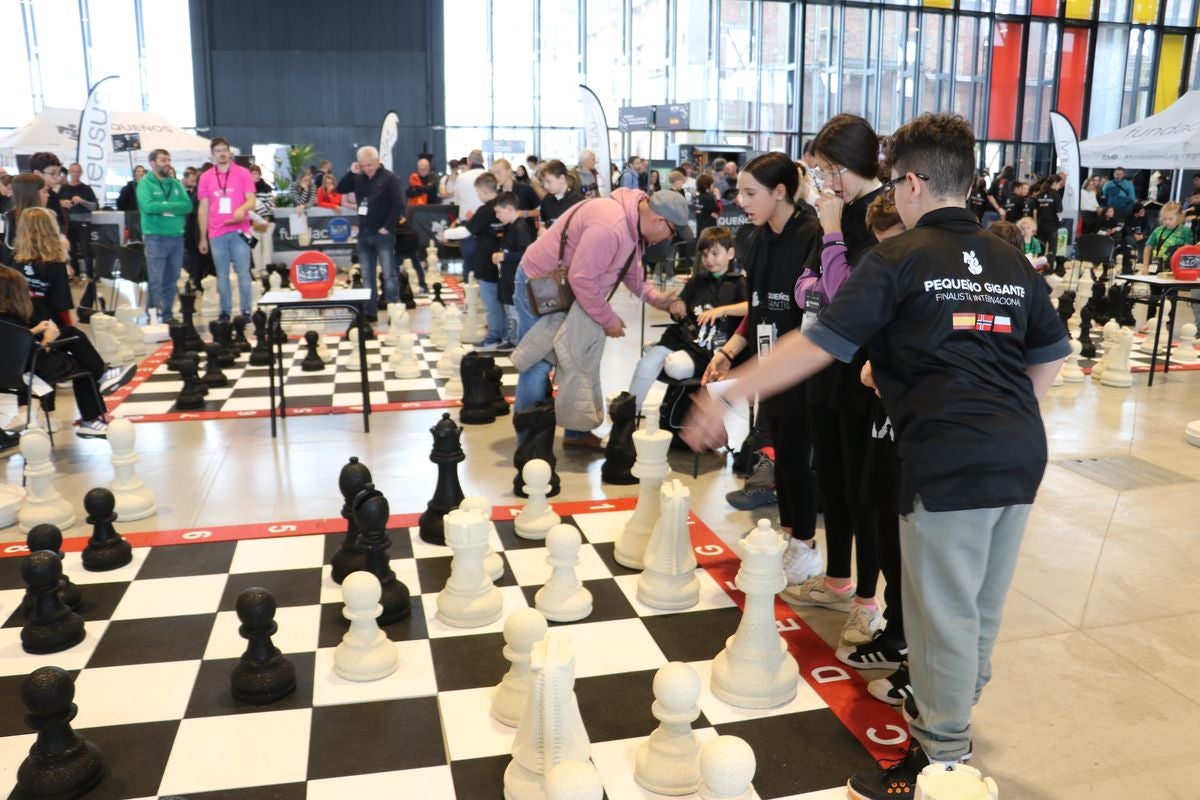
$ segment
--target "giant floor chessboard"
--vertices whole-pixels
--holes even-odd
[[[349,797],[436,800],[497,800],[515,731],[491,720],[489,692],[506,671],[501,622],[477,629],[452,629],[435,618],[435,597],[449,576],[449,550],[426,544],[416,535],[416,513],[390,519],[392,567],[413,594],[413,614],[384,629],[399,649],[401,667],[389,678],[369,683],[347,683],[332,672],[333,651],[347,629],[339,590],[325,565],[340,543],[341,519],[126,535],[135,548],[132,564],[110,573],[85,573],[79,560],[84,539],[67,540],[64,570],[83,591],[87,637],[73,649],[47,656],[25,655],[20,645],[23,545],[10,545],[0,559],[0,794],[7,797],[34,736],[25,725],[19,689],[23,677],[40,666],[57,665],[76,676],[77,729],[101,748],[107,775],[88,800],[120,800],[161,796],[234,800],[344,800]],[[575,692],[608,800],[653,799],[632,778],[635,748],[657,725],[651,714],[653,673],[669,660],[689,662],[704,679],[697,730],[702,738],[731,733],[749,742],[757,757],[755,789],[761,800],[842,798],[848,774],[895,755],[908,737],[897,711],[868,697],[862,677],[837,662],[831,649],[785,605],[776,601],[777,624],[803,676],[796,700],[764,712],[736,709],[714,698],[707,689],[710,664],[739,623],[742,595],[732,587],[739,558],[695,516],[690,523],[702,588],[699,605],[684,612],[660,612],[636,601],[636,573],[615,564],[613,543],[636,502],[632,499],[554,504],[557,511],[584,534],[579,575],[595,599],[589,618],[566,625],[576,656]],[[276,644],[297,666],[296,693],[266,707],[241,704],[231,696],[229,676],[244,647],[234,609],[238,593],[251,586],[267,587],[278,601]],[[500,585],[506,613],[529,604],[549,573],[544,546],[515,537],[511,520],[517,508],[497,507],[491,541],[507,565]]]
[[[1148,337],[1152,343],[1153,331],[1149,334],[1134,334],[1130,358],[1130,371],[1134,373],[1146,373],[1150,371],[1152,358],[1149,354],[1141,352],[1140,347]],[[1093,341],[1097,349],[1096,356],[1092,359],[1081,358],[1079,364],[1084,374],[1090,374],[1093,366],[1101,360],[1104,350],[1103,341],[1098,331],[1093,330]],[[1172,345],[1170,371],[1187,371],[1200,369],[1200,354],[1191,363],[1182,363],[1177,360],[1180,344],[1177,340]],[[1159,372],[1163,372],[1164,358],[1160,352],[1155,369]],[[1165,350],[1165,332],[1159,347]],[[1075,330],[1072,334],[1072,338],[1078,339],[1079,331]]]
[[[166,369],[172,346],[167,342],[141,364],[133,380],[107,398],[108,409],[136,422],[217,419],[268,416],[270,407],[268,367],[249,367],[249,353],[240,353],[236,366],[222,368],[229,382],[227,386],[208,390],[205,408],[180,412],[173,403],[183,385],[178,373]],[[307,351],[301,339],[291,338],[284,346],[287,410],[288,416],[362,412],[360,373],[345,366],[351,352],[350,340],[340,335],[326,334],[324,340],[335,362],[319,372],[304,372],[300,367]],[[421,373],[418,378],[398,379],[387,365],[392,349],[380,337],[366,342],[370,397],[372,412],[460,406],[460,401],[445,396],[445,381],[434,369],[443,352],[433,347],[425,333],[417,335],[416,350]],[[495,352],[496,364],[503,370],[502,389],[508,398],[514,393],[518,374],[507,356]]]

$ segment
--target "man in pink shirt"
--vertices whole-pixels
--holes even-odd
[[[516,276],[514,298],[518,316],[518,336],[522,338],[538,319],[531,309],[526,288],[529,279],[548,275],[557,267],[563,226],[567,228],[567,241],[563,256],[575,301],[611,338],[621,338],[626,326],[607,300],[619,278],[630,291],[648,305],[665,310],[674,298],[674,293],[661,293],[644,280],[642,261],[646,245],[655,245],[672,237],[690,238],[690,212],[682,195],[674,192],[660,192],[650,197],[638,189],[614,189],[609,197],[592,199],[579,204],[558,218],[548,231],[526,250]],[[513,410],[519,413],[544,400],[550,363],[543,361],[519,375]],[[589,432],[565,431],[564,446],[601,447],[599,439]]]
[[[211,140],[210,149],[216,165],[201,176],[197,189],[198,209],[199,250],[202,254],[211,251],[217,275],[220,304],[220,319],[229,320],[232,310],[229,271],[231,262],[238,275],[241,315],[249,321],[251,310],[251,225],[248,215],[256,205],[255,181],[247,169],[234,163],[229,141],[217,136]]]

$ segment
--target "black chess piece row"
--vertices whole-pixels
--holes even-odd
[[[461,424],[491,424],[497,417],[510,414],[509,404],[503,394],[501,383],[502,371],[496,364],[493,356],[472,351],[463,356],[461,364],[461,375],[463,386],[462,408],[459,417]]]

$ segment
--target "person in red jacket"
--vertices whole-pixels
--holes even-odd
[[[337,210],[341,208],[343,194],[338,193],[336,189],[337,181],[333,175],[328,173],[324,175],[321,187],[317,190],[317,206],[319,207]]]

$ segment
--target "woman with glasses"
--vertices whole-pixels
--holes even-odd
[[[875,599],[878,570],[874,518],[858,513],[864,480],[864,460],[871,429],[872,392],[859,381],[866,356],[861,351],[851,364],[836,363],[806,381],[813,450],[813,460],[824,518],[828,556],[824,572],[815,541],[802,543],[808,547],[784,558],[789,584],[781,596],[792,606],[819,606],[850,613],[841,637],[848,646],[869,643],[881,623],[881,611]],[[812,154],[822,179],[822,195],[817,205],[823,233],[822,252],[844,248],[846,258],[808,271],[795,286],[798,304],[818,315],[878,240],[867,223],[867,208],[884,189],[879,180],[879,138],[866,120],[850,114],[835,115],[813,139]],[[858,586],[851,579],[851,552],[856,554]]]
[[[745,270],[750,299],[748,313],[724,345],[716,350],[705,372],[702,383],[721,379],[748,346],[761,357],[768,356],[778,338],[801,327],[805,308],[795,302],[793,287],[805,268],[819,263],[820,225],[810,205],[795,200],[800,185],[798,169],[786,155],[771,152],[751,160],[737,176],[737,200],[752,227],[745,253],[738,253]],[[760,412],[769,429],[776,453],[775,470],[780,526],[789,540],[792,574],[804,569],[804,577],[820,570],[819,553],[813,548],[816,512],[814,483],[811,467],[811,444],[804,383],[800,383],[760,404]],[[798,560],[795,554],[808,554],[808,561]]]

